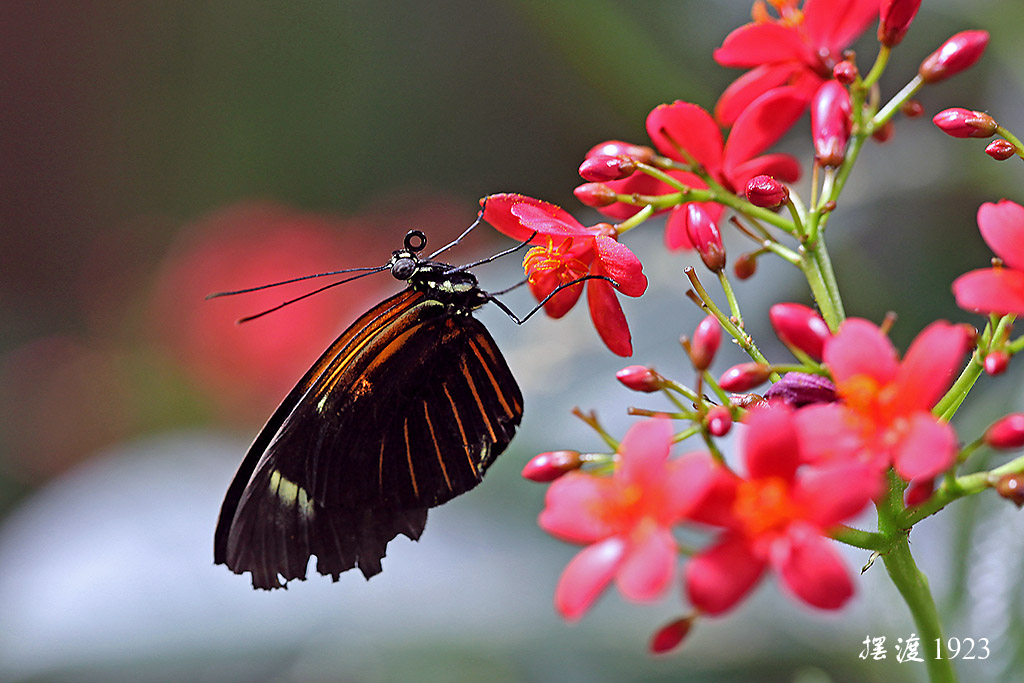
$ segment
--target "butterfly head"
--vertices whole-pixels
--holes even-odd
[[[405,237],[403,249],[394,251],[388,266],[396,279],[406,281],[412,278],[419,268],[421,261],[417,254],[426,247],[426,235],[420,230],[410,230]]]

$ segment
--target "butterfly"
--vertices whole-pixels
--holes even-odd
[[[512,439],[523,415],[523,396],[495,341],[472,312],[492,300],[517,322],[523,322],[493,296],[481,290],[470,268],[516,250],[511,249],[479,262],[456,267],[431,259],[463,238],[459,238],[426,259],[419,256],[427,244],[424,233],[413,229],[385,265],[368,269],[363,275],[386,270],[409,286],[367,311],[335,340],[292,389],[253,441],[225,495],[215,533],[214,560],[238,574],[250,572],[254,589],[274,589],[305,578],[310,557],[316,556],[316,571],[337,581],[342,572],[358,567],[367,579],[380,572],[388,543],[400,533],[416,541],[424,530],[428,510],[474,488]],[[299,298],[347,281],[341,280]]]

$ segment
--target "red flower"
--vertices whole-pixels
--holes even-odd
[[[1024,206],[1005,199],[997,203],[985,203],[978,209],[977,220],[983,239],[1004,263],[1005,267],[978,269],[965,274],[955,280],[952,287],[958,305],[964,309],[982,313],[1013,314],[1024,314]]]
[[[875,471],[856,463],[839,463],[824,467],[798,467],[804,461],[793,412],[782,406],[752,410],[747,419],[748,430],[742,448],[748,477],[744,478],[720,468],[693,518],[726,529],[714,545],[692,558],[685,568],[685,586],[692,605],[713,616],[731,609],[758,582],[768,567],[774,568],[795,596],[810,605],[824,609],[838,609],[853,595],[853,584],[840,557],[825,535],[827,531],[860,512],[874,495],[880,482]]]
[[[914,340],[901,363],[891,342],[873,322],[850,318],[824,348],[824,363],[831,370],[840,402],[806,407],[798,413],[803,449],[812,462],[837,461],[855,461],[870,464],[878,471],[893,466],[901,477],[910,480],[932,477],[948,469],[954,462],[957,450],[957,438],[952,428],[932,415],[931,409],[952,383],[968,345],[968,338],[963,326],[940,321],[930,325]]]
[[[615,230],[609,223],[585,227],[563,209],[547,202],[516,194],[497,194],[485,198],[484,219],[502,233],[519,240],[525,240],[537,233],[532,243],[540,245],[530,250],[523,260],[530,287],[538,301],[542,300],[557,287],[589,274],[607,277],[615,281],[617,288],[606,280],[594,279],[568,287],[546,301],[545,310],[554,319],[565,315],[578,300],[586,283],[588,302],[592,319],[601,338],[612,351],[621,356],[632,355],[631,338],[624,314],[616,296],[616,292],[635,297],[642,295],[647,288],[647,279],[635,254],[616,240]]]
[[[648,601],[660,597],[672,582],[678,550],[670,527],[688,513],[703,493],[712,473],[710,457],[703,453],[692,453],[670,461],[669,452],[672,441],[672,424],[667,419],[651,419],[636,424],[627,433],[618,450],[618,464],[612,477],[602,477],[580,472],[570,472],[551,484],[546,495],[546,506],[539,518],[540,527],[566,541],[588,545],[567,566],[558,583],[555,594],[555,606],[565,619],[579,619],[614,578],[622,594],[631,601]]]
[[[742,192],[750,178],[764,174],[786,182],[794,182],[800,178],[800,165],[793,157],[783,154],[759,155],[779,140],[801,114],[805,105],[793,88],[782,88],[758,100],[737,120],[727,140],[723,140],[722,132],[709,113],[697,105],[681,101],[660,105],[649,113],[646,123],[647,132],[661,155],[680,162],[698,164],[716,181],[732,192]],[[639,171],[626,179],[604,183],[622,194],[656,195],[674,193],[676,189]],[[687,203],[672,209],[666,228],[666,243],[672,250],[693,248],[686,227]],[[641,207],[617,203],[600,210],[607,215],[619,218],[632,217]],[[669,171],[670,175],[689,187],[703,189],[707,186],[696,174],[680,171]],[[699,204],[711,221],[717,222],[724,210],[720,204],[707,202]],[[605,146],[600,144],[589,152],[588,156],[601,153]]]
[[[764,18],[733,30],[714,53],[714,60],[724,66],[751,69],[731,84],[718,100],[715,110],[716,119],[723,125],[731,125],[760,95],[785,86],[793,86],[805,107],[821,83],[832,78],[834,66],[842,60],[842,53],[867,27],[879,13],[879,0],[806,0],[802,12],[787,7],[782,19]]]

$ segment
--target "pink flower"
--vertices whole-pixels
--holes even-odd
[[[685,569],[685,586],[692,605],[713,616],[728,611],[756,585],[768,567],[775,569],[789,589],[803,602],[822,609],[838,609],[852,596],[854,588],[848,572],[826,535],[830,529],[860,512],[876,492],[881,482],[874,471],[855,462],[834,463],[826,467],[799,467],[805,459],[792,410],[782,406],[752,410],[747,417],[748,430],[742,447],[747,473],[745,479],[720,468],[693,518],[725,529],[714,544],[691,559]]]
[[[669,460],[669,452],[672,441],[672,424],[667,419],[651,419],[636,424],[628,431],[619,448],[617,468],[611,477],[603,477],[577,471],[568,473],[550,485],[538,524],[547,532],[566,541],[587,545],[567,566],[558,583],[555,594],[555,607],[564,618],[572,620],[580,618],[614,578],[623,597],[633,601],[649,601],[659,598],[671,584],[677,560],[677,548],[671,527],[688,513],[703,493],[712,473],[710,457],[703,453],[695,453]]]
[[[645,292],[648,283],[640,262],[630,249],[617,241],[614,226],[604,223],[589,227],[582,225],[565,210],[555,205],[518,194],[496,194],[485,199],[484,219],[499,231],[517,240],[526,240],[536,231],[533,243],[540,245],[527,252],[524,263],[531,290],[539,302],[560,286],[587,275],[599,275],[613,279],[618,287],[605,280],[594,279],[565,288],[546,302],[545,311],[554,319],[565,315],[579,299],[585,284],[591,316],[598,333],[610,350],[621,356],[632,355],[631,336],[616,292],[637,298]]]
[[[1005,199],[997,203],[985,203],[978,209],[977,220],[983,239],[1006,266],[974,270],[961,276],[955,280],[952,287],[958,305],[967,310],[983,313],[1010,314],[1024,314],[1024,206]]]
[[[732,125],[759,96],[778,88],[792,85],[805,107],[819,86],[833,76],[833,69],[842,59],[842,54],[879,14],[879,0],[806,0],[801,13],[792,2],[783,4],[781,19],[763,18],[733,30],[714,53],[714,60],[724,66],[751,69],[731,84],[720,97],[715,108],[716,119],[723,125]]]
[[[963,326],[940,321],[930,325],[917,336],[901,363],[890,340],[870,321],[849,318],[824,348],[824,362],[832,374],[840,402],[806,407],[797,414],[801,432],[801,446],[810,462],[859,462],[869,464],[879,473],[891,465],[906,480],[929,478],[946,470],[953,464],[957,451],[957,438],[951,426],[932,415],[931,409],[952,383],[968,345],[967,334]]]
[[[660,105],[649,113],[646,123],[647,132],[662,156],[687,164],[697,163],[715,180],[731,192],[742,192],[751,178],[760,175],[769,175],[785,182],[794,182],[800,178],[800,166],[796,159],[783,153],[758,156],[778,141],[802,113],[805,105],[793,88],[781,88],[752,104],[736,122],[727,140],[723,140],[722,132],[709,113],[697,105],[681,101]],[[659,195],[677,192],[675,188],[638,171],[625,179],[603,183],[621,194]],[[687,231],[687,203],[673,208],[666,227],[666,245],[672,249],[694,248]],[[619,218],[632,217],[641,207],[617,203],[600,209],[604,214]],[[690,188],[706,189],[706,183],[695,174],[681,171],[669,171],[671,175]],[[698,204],[712,222],[717,222],[724,209],[719,203],[707,202]],[[587,156],[604,153],[605,145],[597,145]]]

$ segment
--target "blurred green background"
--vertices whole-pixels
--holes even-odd
[[[677,591],[658,606],[627,605],[610,593],[579,625],[565,626],[549,605],[555,580],[574,549],[548,538],[534,525],[544,488],[521,481],[517,471],[537,451],[600,447],[592,434],[568,413],[572,406],[594,407],[620,435],[630,423],[623,406],[662,407],[618,387],[612,373],[627,362],[645,363],[685,379],[677,336],[691,332],[700,315],[683,297],[682,268],[698,261],[661,248],[660,220],[628,236],[652,281],[648,295],[624,303],[634,336],[634,360],[615,359],[598,341],[584,310],[515,328],[499,311],[481,312],[523,386],[527,411],[520,434],[481,488],[432,514],[421,543],[393,542],[382,575],[369,582],[347,575],[335,586],[321,576],[270,595],[249,590],[248,581],[211,564],[212,534],[221,497],[252,435],[297,377],[346,324],[396,285],[365,280],[238,328],[231,321],[281,301],[281,292],[205,302],[204,294],[325,270],[382,263],[410,227],[424,228],[436,248],[470,224],[480,196],[510,190],[553,201],[592,221],[571,195],[585,150],[608,138],[646,143],[642,121],[653,105],[679,98],[708,106],[738,73],[714,65],[710,53],[730,30],[749,19],[750,0],[446,0],[431,2],[345,0],[333,2],[0,2],[0,545],[0,678],[18,680],[518,681],[723,680],[829,681],[922,678],[922,669],[856,658],[866,635],[906,637],[913,628],[879,567],[863,576],[856,603],[839,614],[810,614],[769,586],[727,619],[705,621],[678,655],[654,659],[644,652],[649,633],[684,610]],[[900,314],[892,336],[901,346],[936,317],[982,322],[954,308],[951,279],[989,260],[973,219],[979,203],[1004,197],[1022,202],[1020,163],[997,164],[982,153],[983,143],[946,138],[928,120],[949,105],[987,110],[1013,131],[1023,132],[1024,7],[1014,0],[928,1],[883,79],[883,93],[893,94],[946,37],[967,27],[991,30],[991,47],[976,69],[922,93],[926,117],[898,121],[892,141],[867,147],[829,228],[848,312],[878,320],[890,309]],[[997,679],[1021,663],[1024,527],[1018,515],[988,498],[961,504],[915,531],[915,547],[943,605],[950,635],[991,639],[996,657],[961,668],[966,680]],[[766,322],[769,303],[808,297],[791,271],[768,263],[738,289],[750,329],[771,348]],[[1020,373],[1013,368],[967,406],[957,424],[968,438],[1001,413],[1021,406]],[[522,277],[515,257],[478,270],[485,288],[500,290]],[[450,257],[465,263],[509,244],[485,228]],[[805,121],[782,146],[809,161]],[[505,298],[520,313],[533,306],[526,291]],[[860,47],[862,69],[873,54],[872,27]],[[720,369],[742,358],[729,348]],[[851,568],[867,560],[850,552]]]

